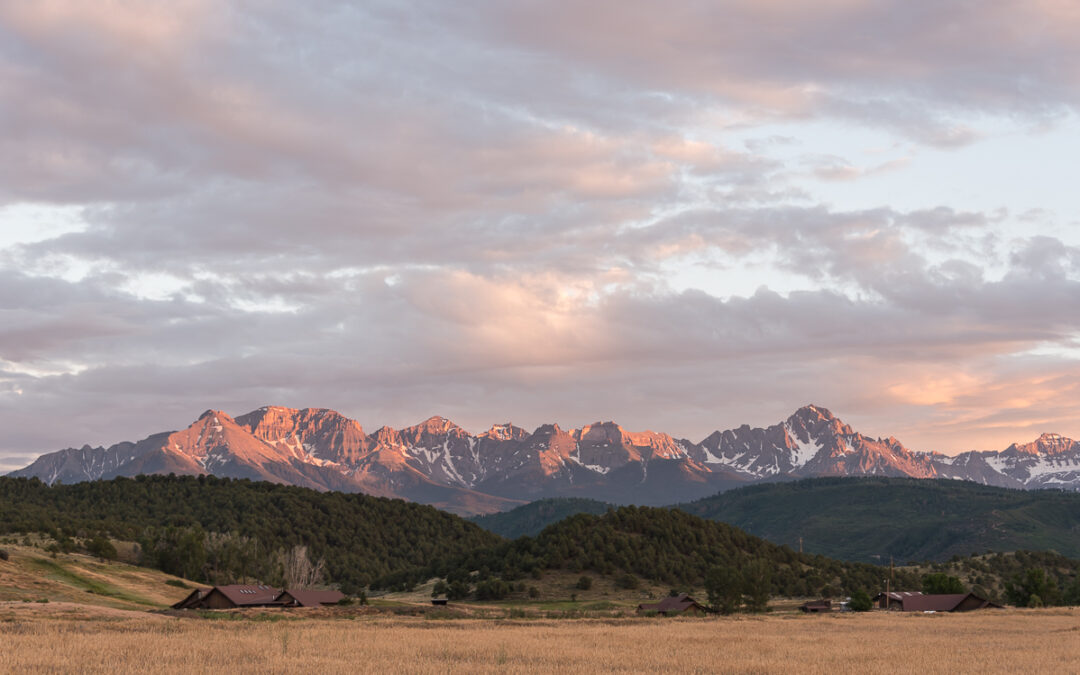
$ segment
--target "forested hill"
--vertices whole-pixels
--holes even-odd
[[[744,487],[676,507],[691,514],[732,524],[769,540],[797,548],[801,536],[804,550],[840,559],[870,562],[920,560],[939,561],[986,551],[1051,550],[1072,558],[1080,557],[1080,494],[1042,490],[1026,491],[985,486],[965,481],[898,478],[821,478]]]
[[[796,597],[823,594],[833,595],[878,587],[889,570],[867,564],[842,562],[815,555],[805,555],[767,541],[724,523],[705,520],[677,510],[645,507],[621,507],[601,515],[577,514],[550,526],[534,538],[526,537],[475,551],[416,570],[390,575],[374,582],[378,587],[403,588],[433,577],[441,577],[452,583],[478,583],[477,595],[484,595],[487,589],[552,570],[587,571],[636,584],[637,579],[679,587],[702,586],[710,570],[721,567],[734,570],[763,569],[772,594]],[[896,571],[894,588],[918,589],[919,579],[908,572]]]
[[[146,564],[199,581],[228,582],[242,576],[272,579],[274,553],[298,545],[307,545],[313,557],[325,559],[327,577],[349,593],[358,590],[374,578],[405,569],[410,569],[501,542],[500,538],[461,518],[428,506],[390,499],[215,477],[142,476],[50,486],[34,479],[0,477],[0,533],[47,532],[62,542],[103,534],[120,540],[137,541],[142,545]]]
[[[584,498],[550,498],[535,501],[504,512],[472,517],[469,520],[486,529],[508,539],[515,539],[522,536],[536,536],[547,526],[579,513],[601,515],[615,506],[600,501]]]

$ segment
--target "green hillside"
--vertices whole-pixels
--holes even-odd
[[[275,580],[275,552],[298,545],[308,545],[312,558],[326,560],[326,576],[350,593],[360,589],[375,577],[428,564],[502,541],[498,537],[460,518],[429,506],[357,494],[329,493],[282,485],[211,477],[141,476],[50,487],[36,479],[0,477],[0,534],[44,532],[54,538],[60,551],[76,550],[104,537],[140,543],[142,564],[198,581],[226,583],[241,579]]]
[[[536,538],[526,537],[481,549],[415,570],[389,575],[374,582],[376,587],[402,589],[436,576],[449,581],[476,585],[479,596],[484,588],[512,587],[515,581],[542,576],[547,571],[590,572],[614,579],[638,579],[674,587],[702,587],[710,570],[716,567],[743,570],[765,564],[771,594],[795,597],[823,594],[831,595],[878,587],[889,570],[867,564],[842,562],[818,555],[800,554],[785,546],[779,546],[724,523],[702,519],[677,510],[645,507],[621,507],[599,516],[579,513],[546,528]],[[918,589],[920,581],[916,575],[898,569],[895,588]]]
[[[891,557],[899,563],[910,560],[941,560],[988,551],[1054,551],[1071,558],[1080,557],[1080,494],[1051,491],[1026,491],[989,487],[963,481],[896,478],[817,478],[794,482],[761,484],[733,490],[676,507],[689,513],[709,519],[727,522],[774,542],[798,549],[800,538],[805,551],[846,560],[887,563]]]
[[[509,511],[472,517],[468,519],[483,528],[508,539],[515,539],[522,536],[537,536],[546,526],[582,512],[600,516],[614,506],[600,501],[583,498],[550,498],[535,501],[515,508]]]

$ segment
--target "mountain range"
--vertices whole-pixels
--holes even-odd
[[[1044,434],[1031,443],[1012,445],[1001,451],[972,451],[953,456],[908,450],[896,438],[871,438],[859,433],[821,406],[806,405],[781,422],[766,428],[741,427],[713,433],[698,443],[657,432],[631,432],[610,421],[567,430],[548,423],[530,432],[506,422],[474,436],[446,418],[438,417],[398,430],[385,426],[368,435],[358,422],[329,409],[265,407],[234,418],[217,410],[208,410],[186,429],[104,447],[69,448],[44,455],[10,476],[36,477],[50,484],[145,474],[209,474],[408,499],[464,514],[491,513],[545,497],[586,497],[618,504],[661,505],[692,500],[751,483],[823,476],[884,476],[958,479],[1009,488],[1080,490],[1080,443],[1056,434]]]

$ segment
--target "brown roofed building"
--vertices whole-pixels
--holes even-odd
[[[292,607],[314,607],[338,603],[346,597],[338,590],[282,590],[264,585],[225,585],[196,589],[182,600],[171,606],[175,609],[231,609],[247,607],[267,607],[271,606]]]
[[[800,610],[806,613],[821,613],[833,611],[831,600],[827,599],[808,601],[799,607]]]
[[[640,604],[637,609],[638,613],[654,612],[665,616],[687,614],[699,616],[706,614],[709,610],[704,606],[695,601],[686,594],[681,594],[676,597],[667,597],[657,603],[649,604]]]
[[[191,592],[188,596],[171,606],[174,609],[189,609],[198,608],[201,601],[211,589],[207,588],[197,588]]]
[[[917,592],[892,592],[888,594],[880,593],[873,599],[879,607],[894,610],[912,612],[960,612],[988,608],[1001,608],[1001,606],[988,600],[981,598],[973,593],[959,594],[940,594],[930,595]]]
[[[207,589],[195,589],[188,597],[172,606],[176,609],[230,609],[244,607],[254,607],[279,605],[277,599],[281,591],[272,587],[264,585],[245,585],[238,584],[218,586]]]
[[[277,601],[284,606],[291,607],[318,607],[324,605],[339,604],[345,597],[342,592],[335,590],[285,590],[278,596]]]
[[[920,592],[895,592],[880,593],[872,600],[877,608],[903,611],[904,601],[911,597],[924,595]]]

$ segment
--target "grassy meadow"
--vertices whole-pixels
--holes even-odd
[[[577,575],[549,575],[540,583],[540,597],[533,602],[454,603],[444,609],[430,606],[428,587],[372,599],[372,605],[311,609],[260,609],[211,612],[162,612],[167,605],[186,595],[191,584],[161,572],[77,554],[51,555],[34,546],[7,545],[11,558],[0,563],[0,672],[207,672],[227,669],[242,672],[399,672],[422,673],[605,672],[829,672],[1080,672],[1080,609],[1007,610],[948,615],[857,614],[805,616],[793,611],[795,601],[776,602],[770,615],[695,618],[636,618],[633,604],[665,592],[657,586],[619,594],[599,581],[586,591],[572,591]]]
[[[961,615],[909,615],[874,613],[861,615],[807,616],[788,614],[697,619],[455,620],[358,614],[351,620],[283,615],[279,620],[182,618],[103,608],[78,612],[66,607],[18,603],[0,607],[0,670],[7,672],[207,672],[225,669],[242,672],[382,672],[441,673],[588,672],[857,672],[1028,672],[1067,673],[1080,671],[1080,611],[1075,609],[987,611]]]

